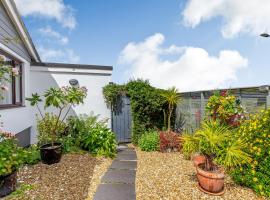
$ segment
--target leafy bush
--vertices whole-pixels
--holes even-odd
[[[159,135],[160,139],[160,151],[163,152],[179,151],[180,149],[180,135],[172,131],[160,131]]]
[[[230,129],[226,126],[215,121],[205,121],[202,125],[201,129],[197,130],[192,137],[185,135],[183,138],[185,148],[182,150],[187,151],[184,153],[200,153],[206,157],[206,163],[205,168],[209,171],[213,170],[216,166],[216,164],[222,165],[228,169],[231,169],[232,167],[239,166],[250,161],[250,157],[244,150],[247,146],[245,142],[240,138],[235,135],[237,134],[232,134]]]
[[[23,159],[21,155],[21,150],[17,145],[15,137],[13,136],[9,133],[5,133],[0,131],[0,177],[3,176],[10,174],[16,171],[19,167],[19,166],[23,164]]]
[[[240,100],[235,97],[234,95],[229,95],[228,91],[224,91],[220,93],[216,92],[214,95],[210,97],[206,106],[206,113],[214,120],[218,119],[220,122],[226,125],[235,126],[239,126],[241,118],[243,117],[244,110],[242,108]]]
[[[40,156],[40,152],[38,147],[36,146],[38,145],[33,145],[28,148],[22,150],[21,155],[21,156],[23,160],[23,164],[29,165],[33,165],[38,163],[41,159]]]
[[[248,145],[246,152],[250,154],[252,158],[251,162],[247,163],[243,166],[238,168],[232,172],[232,176],[235,182],[242,185],[252,188],[257,193],[265,196],[270,197],[270,144],[270,109],[269,109],[257,114],[251,116],[250,119],[245,121],[239,128],[238,137],[242,137]]]
[[[104,97],[107,103],[114,105],[116,105],[118,100],[121,95],[126,95],[130,98],[131,102],[132,120],[132,141],[134,144],[138,144],[138,141],[141,136],[142,135],[149,130],[154,129],[162,129],[164,124],[163,111],[165,109],[168,107],[165,99],[162,95],[165,91],[151,86],[148,81],[143,80],[139,79],[137,80],[130,80],[127,84],[123,85],[110,84],[104,87],[103,90]],[[174,119],[171,120],[174,122]]]
[[[139,146],[142,151],[146,151],[150,152],[151,151],[155,151],[159,150],[159,135],[157,131],[150,131],[152,132],[148,132],[142,135],[139,140],[138,143]]]
[[[78,105],[83,103],[87,95],[87,89],[84,87],[71,87],[67,87],[57,88],[52,87],[45,91],[45,93],[43,94],[45,106],[44,107],[45,115],[43,115],[41,110],[38,104],[43,101],[40,95],[36,93],[29,98],[25,99],[30,102],[31,106],[35,106],[39,112],[41,118],[40,122],[44,121],[45,126],[43,130],[42,136],[43,137],[39,138],[43,140],[38,143],[44,143],[43,139],[47,139],[51,142],[52,146],[55,141],[59,138],[60,129],[66,118],[72,106]],[[58,111],[58,115],[50,114],[45,110],[50,107],[52,107]],[[44,138],[43,136],[44,133]]]
[[[90,115],[89,116],[83,115],[84,116],[76,117],[72,117],[68,120],[69,128],[69,132],[71,136],[75,138],[74,143],[77,146],[79,146],[85,150],[86,150],[96,155],[103,156],[114,157],[116,152],[116,140],[115,135],[107,126],[106,120],[100,121],[98,120],[98,116]]]
[[[37,120],[38,139],[39,146],[49,142],[52,142],[53,138],[52,137],[52,132],[55,131],[56,133],[57,138],[54,138],[54,140],[58,140],[62,137],[61,136],[65,131],[66,124],[65,123],[61,121],[57,122],[58,117],[55,115],[51,113],[46,113],[43,118]],[[55,130],[55,124],[58,123],[58,124]]]

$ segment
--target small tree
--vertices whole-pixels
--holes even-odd
[[[247,146],[244,141],[230,133],[230,129],[225,125],[221,124],[217,121],[207,121],[202,123],[202,127],[193,135],[183,135],[184,145],[184,151],[189,154],[194,153],[199,153],[203,154],[206,158],[205,168],[207,171],[211,171],[215,169],[216,165],[214,164],[216,163],[228,168],[239,166],[250,161],[250,156],[244,151]]]
[[[164,97],[166,102],[167,102],[168,107],[167,111],[163,110],[164,116],[164,123],[166,126],[166,120],[167,122],[167,130],[170,131],[171,127],[171,117],[174,109],[178,102],[180,102],[181,98],[179,94],[178,95],[178,90],[174,87],[171,88],[163,92],[162,96]]]
[[[43,96],[45,97],[45,103],[44,107],[45,113],[47,108],[52,107],[56,108],[57,110],[57,117],[53,126],[51,135],[52,139],[52,147],[57,137],[57,132],[59,124],[65,120],[72,106],[78,105],[84,102],[85,97],[86,99],[87,93],[87,89],[84,87],[63,87],[61,88],[50,88],[45,92]],[[30,101],[31,106],[36,106],[42,119],[44,119],[44,115],[41,110],[39,106],[39,103],[43,101],[41,98],[41,96],[36,93],[34,95],[33,93],[31,98],[27,98],[26,100]],[[63,113],[65,109],[67,109],[65,113]]]

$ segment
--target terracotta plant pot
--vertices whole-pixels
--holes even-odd
[[[0,198],[8,195],[14,191],[16,190],[17,182],[17,173],[15,172],[13,173],[5,176],[1,176],[0,179]]]
[[[48,164],[49,165],[54,164],[60,162],[62,155],[62,144],[60,143],[54,143],[53,146],[50,142],[50,144],[46,144],[41,146],[40,149],[41,159],[44,164]]]
[[[192,158],[194,166],[196,167],[200,164],[204,164],[206,160],[205,156],[201,155],[197,155],[193,156],[193,160]]]
[[[207,171],[202,168],[204,168],[204,164],[199,164],[196,168],[197,172],[197,176],[199,184],[199,189],[204,192],[213,195],[222,195],[224,192],[224,178],[225,176],[223,172],[219,171]]]

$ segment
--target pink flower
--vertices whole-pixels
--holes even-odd
[[[18,74],[19,76],[19,69],[17,68],[12,68],[12,71],[13,75],[17,76]]]
[[[2,85],[0,86],[1,90],[6,91],[10,90],[9,89],[6,85]]]

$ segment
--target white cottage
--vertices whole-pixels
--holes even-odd
[[[22,146],[26,146],[36,141],[36,110],[29,105],[25,98],[31,96],[32,93],[40,93],[51,87],[60,87],[69,85],[71,80],[78,81],[79,86],[85,86],[88,90],[88,94],[84,105],[73,108],[72,114],[77,115],[85,113],[89,114],[92,110],[95,114],[99,114],[101,118],[110,118],[111,114],[104,101],[102,91],[102,87],[110,83],[113,67],[109,66],[85,65],[77,64],[47,63],[42,62],[37,52],[29,34],[18,12],[15,4],[13,0],[0,0],[0,55],[2,55],[21,71],[20,75],[13,79],[9,86],[9,90],[4,94],[5,98],[0,101],[0,121],[3,122],[3,130],[14,133],[19,140]]]

